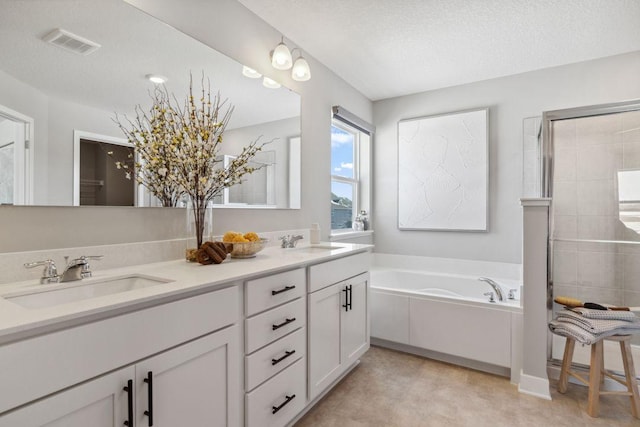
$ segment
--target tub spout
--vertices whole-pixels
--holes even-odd
[[[482,281],[488,283],[493,289],[495,292],[499,301],[504,301],[504,296],[501,287],[493,280],[489,278],[483,277],[481,277],[477,280]]]

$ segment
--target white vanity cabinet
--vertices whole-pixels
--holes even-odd
[[[342,258],[337,260],[311,266],[309,288],[312,292],[308,296],[309,326],[309,399],[313,400],[325,390],[369,349],[369,315],[368,310],[369,254],[365,253]],[[327,281],[335,280],[336,276],[343,279],[326,287]]]
[[[306,310],[306,275],[303,267],[245,282],[245,309],[247,317],[245,323],[245,426],[250,427],[277,427],[286,425],[306,406],[306,349],[307,345],[306,334],[307,315]]]
[[[11,367],[0,372],[0,404],[3,409],[24,405],[0,415],[0,427],[29,426],[150,426],[206,425],[211,426],[242,426],[240,402],[241,390],[241,348],[238,322],[240,317],[240,298],[238,286],[228,288],[164,304],[1,346],[0,351],[0,366]]]

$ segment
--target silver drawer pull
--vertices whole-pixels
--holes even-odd
[[[277,359],[272,359],[271,363],[273,364],[271,365],[275,365],[282,361],[290,356],[295,353],[295,350],[290,350],[292,351],[285,351],[285,355]]]
[[[272,330],[274,330],[274,331],[290,323],[295,321],[297,319],[294,317],[290,319],[288,317],[283,323],[276,325],[272,325]]]
[[[271,291],[271,295],[274,296],[281,293],[286,292],[290,290],[295,289],[296,286],[295,285],[291,285],[289,286],[285,286],[284,288],[277,290],[273,290]]]

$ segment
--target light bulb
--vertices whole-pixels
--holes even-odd
[[[292,58],[291,53],[287,46],[282,41],[274,50],[272,54],[272,66],[279,70],[287,70],[291,68],[292,64]]]
[[[295,62],[292,69],[292,76],[293,80],[300,81],[307,81],[311,78],[310,68],[308,63],[301,55]]]

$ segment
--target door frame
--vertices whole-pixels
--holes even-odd
[[[22,160],[18,165],[17,177],[21,178],[14,183],[14,205],[32,205],[34,201],[34,119],[17,111],[11,109],[3,105],[0,105],[0,116],[15,122],[24,124],[24,142],[21,155]]]

